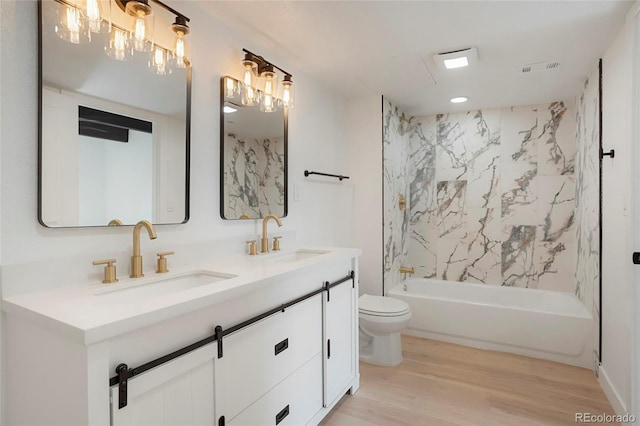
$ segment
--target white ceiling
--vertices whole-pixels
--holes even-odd
[[[278,54],[283,67],[294,66],[350,98],[379,93],[384,95],[409,115],[421,115],[469,109],[534,104],[557,100],[572,100],[579,92],[585,80],[620,30],[632,2],[615,0],[565,1],[450,1],[208,1],[202,3],[213,15],[240,30],[262,47]],[[474,68],[442,71],[433,63],[432,54],[476,46],[479,60]],[[521,72],[522,65],[557,60],[561,65],[556,70],[525,74]],[[453,96],[468,96],[467,104],[454,105],[447,102]]]

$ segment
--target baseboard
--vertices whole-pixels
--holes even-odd
[[[605,367],[600,366],[598,372],[598,380],[605,394],[616,414],[621,415],[627,414],[628,412],[626,405],[613,385],[609,377],[604,368]]]

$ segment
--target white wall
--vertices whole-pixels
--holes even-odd
[[[634,267],[631,262],[631,254],[633,250],[633,235],[630,231],[634,228],[632,182],[633,161],[632,118],[632,68],[634,48],[635,20],[631,12],[626,23],[603,57],[603,150],[615,149],[615,159],[605,157],[602,168],[603,178],[603,230],[602,259],[603,265],[602,316],[603,320],[602,339],[603,344],[600,382],[614,408],[619,413],[627,412],[631,407],[631,347],[634,301]]]
[[[365,293],[382,296],[383,265],[383,200],[382,103],[382,95],[373,95],[364,98],[349,100],[347,108],[348,126],[347,124],[349,169],[353,180],[354,246],[362,248],[362,255],[359,262],[360,280],[360,294]]]
[[[192,19],[190,39],[193,65],[191,179],[191,220],[185,225],[158,226],[158,240],[165,246],[217,239],[236,238],[241,251],[244,237],[258,229],[254,221],[223,221],[219,215],[219,79],[229,73],[239,78],[241,50],[244,46],[258,53],[293,73],[297,89],[297,104],[290,114],[289,143],[289,182],[292,190],[294,180],[303,180],[303,169],[330,170],[346,174],[346,100],[321,85],[290,64],[279,61],[276,44],[268,50],[237,33],[207,14],[200,2],[179,2],[175,6]],[[65,229],[47,229],[37,223],[37,61],[36,3],[32,1],[2,1],[2,43],[3,71],[2,90],[3,98],[12,108],[3,112],[1,126],[3,134],[3,150],[1,199],[3,232],[1,246],[4,253],[3,264],[10,265],[47,260],[89,253],[97,258],[130,250],[131,228]],[[283,230],[295,231],[299,244],[349,244],[349,222],[342,216],[346,210],[350,213],[350,190],[348,185],[323,185],[302,181],[303,195],[300,201],[294,201],[290,193],[289,216],[283,220]],[[143,243],[143,250],[151,251],[154,245]],[[126,265],[126,256],[119,255],[120,265]],[[285,239],[282,243],[284,249],[294,243]]]
[[[4,93],[3,88],[6,84],[4,79],[7,74],[3,69],[3,64],[6,63],[7,59],[3,53],[3,47],[7,37],[0,30],[0,124],[5,112],[6,101],[3,106]],[[7,9],[13,5],[9,4],[4,4],[7,2],[0,2],[0,25],[6,21],[5,15],[8,13]],[[0,376],[0,424],[2,421],[2,416],[4,401],[3,393],[4,383],[4,378]],[[2,355],[3,348],[2,341],[2,316],[0,312],[0,371],[4,370],[3,366],[4,358]],[[4,140],[3,133],[3,127],[0,127],[0,188],[2,188],[2,140]],[[0,239],[2,234],[2,198],[0,195]],[[2,267],[2,246],[0,243],[0,272]],[[0,297],[2,297],[2,283],[1,272],[0,275]]]

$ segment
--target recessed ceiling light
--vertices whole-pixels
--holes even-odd
[[[452,69],[464,67],[468,66],[469,64],[468,58],[466,56],[462,56],[462,57],[450,59],[444,59],[444,64],[447,69]]]
[[[226,105],[223,108],[223,112],[226,113],[232,113],[237,111],[237,109]]]
[[[457,68],[461,68],[473,65],[478,59],[477,49],[473,47],[440,53],[433,55],[433,58],[437,65],[442,69],[448,70]]]
[[[452,103],[463,103],[468,101],[468,98],[466,97],[453,97],[455,98],[451,98],[450,101]]]

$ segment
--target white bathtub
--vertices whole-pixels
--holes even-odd
[[[406,334],[486,349],[508,352],[590,368],[594,367],[593,318],[574,294],[540,290],[505,287],[414,278],[406,280],[388,292],[388,296],[406,301],[411,306],[412,316]]]

